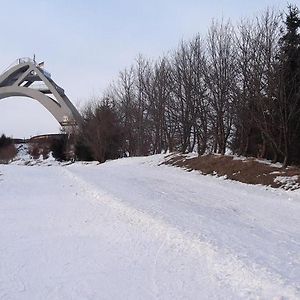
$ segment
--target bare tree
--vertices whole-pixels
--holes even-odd
[[[234,31],[232,25],[229,23],[219,23],[213,22],[209,30],[207,41],[207,61],[205,67],[205,80],[209,90],[209,94],[212,111],[211,115],[212,119],[214,135],[215,151],[221,154],[225,154],[228,139],[231,133],[233,118],[233,111],[232,106],[236,85],[236,52],[234,40]]]
[[[134,67],[132,67],[123,71],[119,73],[119,77],[117,82],[112,85],[111,91],[112,97],[118,105],[119,109],[119,113],[123,130],[124,138],[124,155],[128,154],[129,156],[133,156],[137,155],[137,123],[138,115],[136,108],[137,108],[136,81]]]
[[[254,121],[261,132],[261,137],[262,143],[260,152],[260,156],[265,157],[272,154],[274,161],[277,161],[277,157],[281,150],[281,133],[278,124],[278,114],[276,92],[276,86],[277,84],[275,80],[276,68],[276,57],[278,53],[279,24],[277,15],[272,11],[268,10],[257,19],[256,28],[256,32],[253,40],[253,44],[256,50],[253,57],[252,75],[251,82],[254,88],[253,93],[251,113]]]

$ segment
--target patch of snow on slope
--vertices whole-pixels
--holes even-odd
[[[288,177],[286,176],[278,176],[273,180],[276,182],[281,183],[284,188],[288,190],[289,189],[298,189],[300,186],[298,182],[297,182],[299,177],[297,176],[299,175],[295,175],[293,176]]]
[[[12,165],[16,165],[37,166],[47,166],[60,165],[61,163],[56,160],[55,159],[52,154],[52,152],[50,152],[48,158],[44,160],[42,154],[38,159],[34,159],[29,153],[29,146],[26,144],[22,144],[17,147],[17,155],[11,163]]]

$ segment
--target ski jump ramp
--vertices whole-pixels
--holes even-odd
[[[29,58],[19,58],[2,74],[0,76],[0,100],[6,98],[19,96],[28,97],[37,101],[43,105],[54,117],[60,124],[63,128],[71,126],[76,126],[80,124],[81,120],[81,116],[78,111],[65,94],[64,89],[57,85],[51,77],[51,74],[44,69],[44,62],[38,63]]]

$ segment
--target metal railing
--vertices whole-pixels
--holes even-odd
[[[44,74],[46,76],[49,78],[51,78],[51,73],[44,69],[44,68],[41,64],[36,62],[35,60],[28,57],[23,57],[15,60],[2,72],[0,73],[2,74],[9,70],[11,68],[17,65],[25,63],[31,63],[40,68],[41,70]]]
[[[27,63],[29,62],[34,64],[37,65],[36,61],[28,57],[24,57],[22,58],[18,58],[17,60],[18,64]]]
[[[15,66],[19,64],[25,63],[27,62],[34,63],[35,65],[37,64],[33,61],[34,60],[28,57],[22,57],[24,58],[19,58],[13,61],[1,74],[5,73],[6,71]]]

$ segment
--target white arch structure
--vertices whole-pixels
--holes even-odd
[[[37,101],[45,107],[63,127],[80,125],[81,120],[81,116],[75,107],[65,94],[64,90],[51,79],[51,74],[44,69],[44,62],[37,64],[35,61],[28,58],[23,58],[18,60],[3,73],[0,77],[0,100],[9,97],[13,97],[17,96],[28,97]]]

